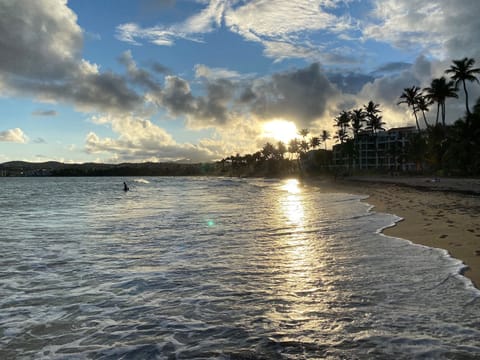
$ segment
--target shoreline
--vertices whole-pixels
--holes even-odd
[[[480,288],[480,179],[437,179],[401,177],[396,178],[378,177],[351,177],[334,181],[334,179],[312,179],[312,184],[323,191],[336,192],[345,192],[368,196],[364,201],[373,206],[373,211],[392,214],[403,218],[395,224],[381,231],[384,235],[405,239],[417,244],[446,250],[450,256],[463,262],[467,269],[460,273],[470,279],[476,288]]]

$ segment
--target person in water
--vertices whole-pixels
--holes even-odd
[[[129,191],[129,187],[127,186],[126,182],[123,182],[124,186],[124,190],[125,192]]]

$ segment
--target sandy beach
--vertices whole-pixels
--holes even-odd
[[[329,191],[338,191],[369,195],[365,201],[375,206],[373,211],[384,212],[394,214],[405,219],[394,226],[383,231],[387,235],[407,239],[419,244],[447,250],[453,257],[462,260],[468,267],[464,275],[469,277],[476,286],[480,287],[480,179],[411,178],[405,177],[350,177],[339,180],[327,179],[316,182],[319,187]]]

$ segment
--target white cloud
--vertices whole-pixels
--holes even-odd
[[[198,64],[194,66],[195,74],[195,78],[203,78],[212,80],[225,79],[237,79],[243,76],[235,71],[224,68],[213,68],[202,64]]]
[[[117,26],[117,39],[139,46],[142,39],[155,44],[169,46],[173,45],[176,39],[187,39],[193,41],[202,41],[200,36],[220,28],[223,24],[231,31],[238,34],[248,41],[260,42],[264,47],[264,55],[279,60],[291,58],[321,59],[322,55],[318,50],[319,44],[312,44],[308,37],[309,32],[324,31],[335,33],[340,33],[347,37],[349,32],[357,27],[355,23],[348,15],[337,16],[331,11],[336,7],[347,2],[343,0],[299,0],[295,1],[287,0],[254,0],[249,2],[221,0],[212,0],[199,12],[189,17],[185,21],[168,26],[159,25],[154,27],[144,28],[134,23],[127,23]]]
[[[149,120],[138,116],[128,115],[119,116],[113,115],[105,115],[101,116],[95,116],[90,120],[97,124],[109,124],[113,130],[119,137],[115,139],[109,137],[101,138],[94,132],[88,133],[85,140],[85,148],[88,154],[97,154],[104,153],[109,154],[111,159],[117,159],[114,161],[144,161],[147,159],[158,161],[188,161],[195,162],[210,161],[219,158],[219,155],[206,148],[199,145],[187,144],[179,144],[163,129],[154,124]]]
[[[202,40],[198,36],[212,31],[220,26],[226,4],[225,0],[212,0],[202,11],[188,18],[183,22],[174,24],[170,26],[157,26],[146,28],[141,28],[138,24],[132,23],[127,23],[117,26],[116,32],[116,36],[119,40],[127,42],[134,45],[142,45],[135,39],[143,39],[159,46],[169,46],[173,45],[176,39],[184,39],[198,42]]]
[[[368,39],[373,39],[391,44],[400,49],[407,50],[425,51],[441,59],[461,58],[465,56],[471,56],[476,57],[480,55],[480,40],[477,35],[480,30],[480,19],[478,15],[480,11],[480,1],[460,0],[455,1],[443,0],[432,2],[423,2],[407,0],[375,0],[373,15],[377,21],[364,25],[363,36]]]
[[[7,142],[22,143],[26,143],[28,140],[28,138],[20,128],[15,128],[13,129],[6,130],[4,131],[0,131],[0,142]]]

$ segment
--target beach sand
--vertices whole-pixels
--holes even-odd
[[[465,274],[479,289],[480,285],[480,179],[446,179],[391,177],[350,177],[339,180],[327,179],[315,181],[316,186],[327,191],[338,191],[359,194],[364,194],[370,196],[365,201],[374,206],[373,211],[394,214],[404,219],[395,226],[384,230],[385,235],[403,238],[426,246],[445,249],[454,257],[464,262],[468,267]]]

